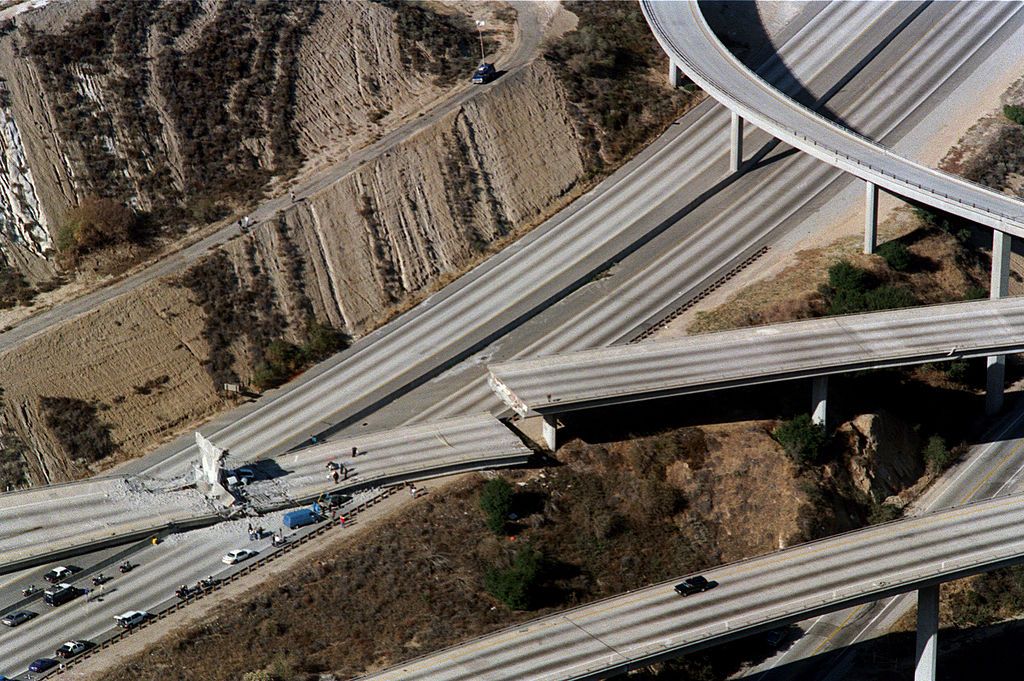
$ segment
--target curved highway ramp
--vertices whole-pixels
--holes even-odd
[[[710,570],[704,574],[717,585],[708,592],[682,597],[673,592],[673,580],[515,626],[363,678],[379,681],[478,681],[516,679],[536,681],[600,679],[723,642],[854,605],[931,586],[954,579],[1024,562],[1024,536],[1018,531],[1024,521],[1024,495],[1015,495],[923,516],[879,525]]]
[[[1019,352],[1024,352],[1024,298],[1004,298],[814,319],[554,355],[490,365],[489,383],[502,400],[520,415],[551,414],[627,402],[853,371]]]
[[[641,0],[642,10],[655,36],[674,64],[710,95],[740,116],[779,139],[817,158],[901,197],[919,202],[1016,236],[1024,236],[1024,202],[955,176],[917,164],[819,115],[793,100],[762,79],[731,54],[710,28],[697,2],[663,2],[655,0]],[[1023,8],[1017,3],[1006,3],[1003,9],[1009,16]]]

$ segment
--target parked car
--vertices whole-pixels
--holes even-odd
[[[25,610],[19,610],[5,615],[0,622],[4,625],[10,627],[15,627],[31,619],[38,614],[34,612]]]
[[[68,641],[59,647],[55,652],[58,657],[65,659],[70,658],[82,653],[88,648],[88,644],[83,641]]]
[[[350,494],[346,494],[339,492],[331,492],[324,495],[322,499],[323,503],[327,508],[332,509],[337,508],[352,500],[352,496]]]
[[[686,596],[705,591],[711,587],[711,583],[704,577],[699,575],[688,578],[675,586],[675,591],[682,596]]]
[[[78,588],[66,583],[59,583],[52,588],[44,591],[44,602],[52,606],[58,606],[71,600],[81,594]]]
[[[34,661],[29,665],[28,670],[35,673],[44,672],[58,665],[56,660],[49,658],[41,658]]]
[[[222,558],[222,562],[226,564],[231,565],[241,562],[257,555],[256,551],[248,549],[238,549],[229,552]]]
[[[136,626],[140,624],[149,618],[149,613],[142,611],[128,611],[114,617],[117,626],[127,629]]]
[[[73,571],[67,567],[60,566],[51,570],[44,575],[44,579],[51,584],[55,584],[64,581],[72,575]]]
[[[497,74],[497,71],[492,63],[481,63],[476,69],[472,78],[472,83],[477,84],[484,84],[489,82],[495,78]]]

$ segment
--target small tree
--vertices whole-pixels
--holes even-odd
[[[511,485],[502,478],[495,478],[490,480],[485,484],[480,497],[480,505],[485,514],[485,521],[489,529],[497,534],[501,534],[504,530],[506,519],[511,509],[513,490]]]
[[[929,437],[923,452],[923,456],[928,467],[931,471],[937,473],[943,471],[952,463],[953,457],[951,453],[948,449],[945,441],[941,436],[933,435]]]
[[[531,546],[527,545],[517,551],[510,568],[492,568],[485,573],[485,587],[489,593],[513,610],[527,609],[532,605],[537,585],[542,575],[543,555]]]
[[[1003,113],[1006,118],[1015,123],[1022,125],[1024,125],[1024,106],[1016,105],[1004,105],[1003,109]]]
[[[310,320],[306,328],[306,337],[303,350],[309,361],[315,362],[325,359],[334,353],[347,347],[350,343],[349,336],[327,324],[321,323],[315,320]]]
[[[809,414],[801,414],[779,425],[772,433],[773,437],[777,440],[789,456],[799,465],[809,465],[817,462],[821,456],[823,448],[827,440],[824,426],[814,423]]]

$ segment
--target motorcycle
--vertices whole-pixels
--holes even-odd
[[[30,585],[30,586],[22,590],[23,597],[27,597],[31,596],[39,590],[34,585]]]
[[[192,596],[193,592],[187,585],[182,585],[176,590],[175,595],[181,600],[185,600]]]
[[[131,571],[135,566],[128,561],[126,561],[119,565],[119,572],[123,574]]]
[[[92,577],[92,584],[95,586],[99,586],[103,584],[107,579],[102,573],[98,573],[97,575]]]

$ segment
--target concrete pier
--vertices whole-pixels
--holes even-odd
[[[823,426],[827,426],[827,410],[828,378],[826,376],[812,378],[812,419],[813,423]]]
[[[877,242],[878,186],[871,182],[865,182],[866,195],[865,212],[865,223],[864,246],[863,253],[870,254],[874,253]]]
[[[731,114],[730,135],[730,171],[734,173],[739,172],[743,162],[743,118],[733,111]]]
[[[937,664],[937,637],[939,625],[939,585],[918,589],[917,629],[915,659],[915,681],[935,681]]]
[[[1012,236],[999,231],[993,231],[993,236],[990,291],[990,299],[997,299],[1008,296],[1010,262],[1010,255],[1012,244]],[[1005,355],[995,355],[987,357],[986,392],[986,413],[991,416],[999,412],[1003,406],[1004,398],[1005,368]]]

